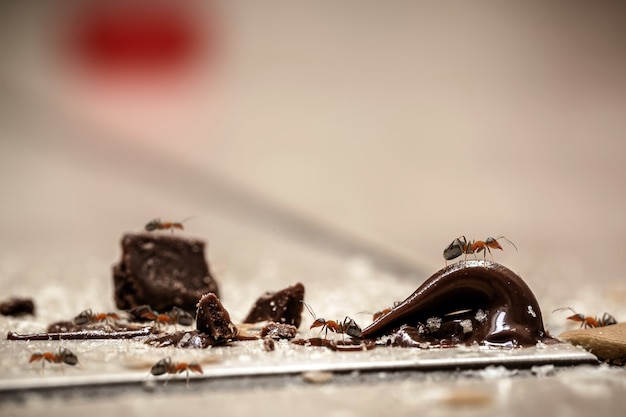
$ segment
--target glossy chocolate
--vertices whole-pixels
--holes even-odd
[[[539,306],[531,290],[517,274],[500,264],[481,261],[469,261],[453,264],[439,271],[429,278],[410,296],[363,330],[362,335],[364,339],[376,339],[382,336],[391,336],[391,344],[410,347],[449,346],[477,343],[481,345],[507,347],[530,346],[553,340],[545,331]]]

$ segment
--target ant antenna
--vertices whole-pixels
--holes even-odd
[[[578,314],[573,308],[569,307],[561,307],[563,308],[558,308],[552,311],[552,313],[554,313],[558,311],[566,310],[570,310],[572,313],[577,314]]]
[[[313,316],[314,319],[317,319],[316,315],[313,310],[312,307],[302,300],[299,301],[304,304],[304,305],[312,316]]]

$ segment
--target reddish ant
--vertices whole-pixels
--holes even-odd
[[[193,321],[193,316],[185,311],[175,306],[169,313],[160,314],[155,311],[148,311],[143,314],[139,317],[150,320],[154,320],[154,323],[158,326],[165,324],[174,324],[172,325],[180,324],[184,326],[190,326]]]
[[[156,218],[147,223],[144,227],[145,231],[151,232],[157,230],[169,230],[173,233],[175,229],[184,230],[183,223],[190,219],[190,217],[180,222],[163,222],[158,218]]]
[[[388,313],[400,304],[399,300],[398,302],[397,300],[395,303],[394,301],[393,307],[388,307],[384,309],[373,314],[373,321],[375,321],[379,318],[387,314]]]
[[[151,375],[157,376],[165,374],[174,375],[179,373],[186,372],[186,385],[189,386],[189,373],[190,371],[198,373],[203,375],[203,371],[201,367],[198,363],[194,362],[187,363],[183,362],[173,362],[170,357],[168,357],[158,361],[157,363],[153,365],[150,371]],[[165,382],[167,385],[169,378]]]
[[[325,340],[329,331],[340,334],[346,334],[354,338],[361,338],[362,333],[361,329],[355,321],[351,317],[346,316],[343,321],[327,320],[321,318],[317,318],[311,307],[306,302],[302,301],[311,315],[315,319],[313,323],[310,327],[310,329],[321,327],[320,333],[325,330]]]
[[[72,366],[76,365],[78,363],[78,359],[76,355],[68,349],[64,348],[60,348],[56,353],[52,352],[36,352],[32,354],[29,360],[29,363],[40,361],[42,362],[42,373],[43,373],[45,362],[60,364],[62,368],[63,363]]]
[[[182,324],[180,325],[188,326],[193,323],[193,316],[185,311],[177,307],[173,307],[171,311],[167,313],[161,314],[156,311],[151,310],[150,306],[141,306],[132,310],[131,314],[136,315],[137,317],[154,321],[157,327],[161,325]]]
[[[486,253],[489,252],[493,262],[493,256],[490,249],[497,249],[504,250],[497,240],[504,239],[517,250],[515,244],[502,235],[497,238],[489,237],[484,241],[467,241],[466,236],[460,236],[444,249],[443,256],[446,261],[446,266],[448,261],[456,258],[465,253],[465,262],[468,254],[474,254],[483,252],[484,256],[484,262],[486,259]]]
[[[105,313],[93,313],[91,309],[88,309],[83,311],[74,318],[74,323],[78,325],[82,325],[91,323],[95,323],[105,321],[109,323],[114,320],[120,320],[120,318],[117,314],[113,312]]]
[[[576,313],[576,311],[570,307],[564,307],[553,310],[553,313],[557,311],[565,310],[569,310],[574,314],[566,318],[573,321],[581,323],[581,328],[590,328],[603,327],[615,324],[617,324],[617,320],[610,314],[605,312],[601,318],[585,316],[579,313]]]

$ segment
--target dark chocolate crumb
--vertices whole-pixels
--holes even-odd
[[[228,342],[226,339],[216,340],[210,335],[194,330],[192,331],[181,331],[153,338],[146,341],[146,343],[156,347],[167,347],[190,348],[196,348],[200,349],[212,346],[227,344]]]
[[[14,297],[0,303],[0,314],[7,316],[35,315],[35,306],[33,300],[29,298],[24,298]]]
[[[209,335],[217,341],[223,340],[227,340],[235,338],[237,334],[237,327],[231,322],[229,312],[224,308],[216,294],[209,293],[201,297],[197,304],[196,321],[196,327],[199,332]]]
[[[54,322],[48,325],[47,330],[48,333],[59,333],[74,332],[86,330],[86,325],[78,325],[71,321],[57,321],[59,322]]]
[[[273,322],[270,322],[260,330],[260,337],[268,337],[274,339],[293,339],[297,334],[297,328],[293,325],[277,323]]]
[[[276,292],[267,292],[258,299],[253,306],[243,323],[255,323],[268,320],[278,323],[289,324],[299,328],[301,321],[301,316],[303,309],[303,302],[305,293],[305,289],[303,283],[295,283],[297,284]]]

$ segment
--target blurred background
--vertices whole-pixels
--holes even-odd
[[[244,223],[264,236],[283,235],[332,250],[337,239],[345,239],[356,255],[363,247],[415,268],[421,281],[443,265],[442,250],[459,234],[473,240],[504,235],[516,244],[519,253],[506,243],[495,259],[518,271],[539,294],[598,294],[589,314],[598,314],[626,298],[624,281],[626,145],[626,37],[624,5],[577,4],[434,4],[429,2],[149,1],[47,1],[2,2],[0,9],[0,245],[4,281],[34,284],[46,279],[46,271],[23,277],[20,264],[36,265],[43,259],[101,259],[111,263],[119,257],[118,241],[123,231],[138,230],[153,217],[174,221],[193,217],[185,223],[190,233],[207,238],[217,259],[252,256],[236,232]]]

